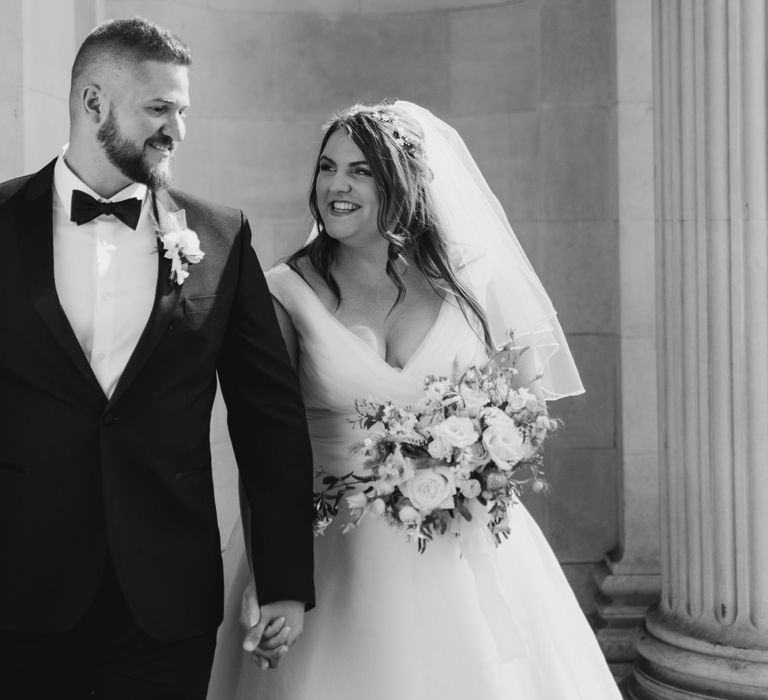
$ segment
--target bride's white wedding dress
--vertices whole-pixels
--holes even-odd
[[[241,539],[225,554],[229,567],[237,569],[230,587],[210,691],[209,700],[425,700],[589,700],[620,699],[620,695],[589,626],[547,542],[521,503],[511,508],[511,538],[495,549],[479,525],[471,525],[463,538],[441,537],[429,544],[424,555],[399,531],[368,516],[348,535],[335,522],[316,542],[317,607],[306,615],[304,633],[276,670],[260,671],[239,648],[243,635],[237,623],[240,595],[248,577]],[[351,423],[355,398],[369,398],[411,404],[420,397],[426,374],[453,376],[456,371],[483,360],[484,346],[456,307],[446,301],[423,341],[402,369],[390,366],[373,349],[331,315],[304,280],[283,264],[268,273],[270,290],[289,312],[297,332],[300,351],[300,376],[316,464],[335,474],[348,473],[355,463],[349,449],[365,435]]]

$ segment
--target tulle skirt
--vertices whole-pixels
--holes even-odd
[[[591,630],[546,540],[521,503],[511,507],[511,538],[496,549],[478,524],[458,538],[444,536],[429,544],[424,555],[400,532],[370,517],[345,536],[336,525],[316,540],[317,607],[306,615],[304,633],[276,670],[261,671],[240,648],[243,634],[237,623],[241,592],[249,578],[239,525],[225,554],[227,589],[225,620],[221,628],[208,700],[393,700],[481,698],[485,700],[617,700],[621,697]]]

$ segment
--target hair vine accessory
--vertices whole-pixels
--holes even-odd
[[[402,133],[397,117],[393,114],[383,112],[379,110],[371,110],[371,115],[382,123],[390,126],[392,131],[392,135],[396,142],[400,145],[403,150],[412,155],[416,152],[420,144]]]

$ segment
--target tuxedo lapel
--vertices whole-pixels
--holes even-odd
[[[18,225],[20,258],[31,301],[42,319],[66,355],[89,384],[103,396],[103,392],[94,374],[60,303],[55,286],[53,251],[53,175],[54,161],[33,176],[25,188]]]
[[[171,282],[171,261],[164,257],[162,246],[158,241],[158,275],[155,302],[149,319],[110,399],[110,406],[117,400],[136,377],[167,329],[178,303],[180,292],[180,285]],[[163,191],[153,194],[152,208],[157,228],[161,231],[171,230],[179,210],[167,192]]]

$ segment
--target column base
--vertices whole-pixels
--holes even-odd
[[[692,623],[689,631],[680,620],[666,616],[655,606],[648,614],[645,632],[640,636],[637,646],[639,657],[628,685],[628,696],[633,700],[755,700],[768,698],[768,650],[745,648],[705,640],[700,633],[699,625]]]
[[[637,656],[636,645],[642,631],[648,607],[658,601],[660,586],[660,576],[639,571],[626,570],[627,567],[616,565],[609,560],[598,565],[594,571],[593,578],[598,587],[598,593],[595,600],[596,610],[591,621],[601,648],[616,679],[621,680],[631,675],[633,665]]]

